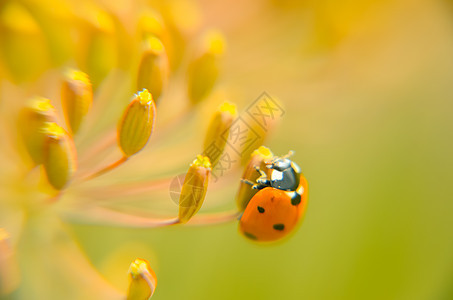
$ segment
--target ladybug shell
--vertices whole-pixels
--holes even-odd
[[[247,237],[256,241],[274,241],[282,238],[292,231],[303,214],[306,204],[305,197],[302,197],[302,202],[296,205],[291,204],[291,199],[284,191],[270,187],[266,187],[258,192],[250,201],[245,210],[241,218],[239,225],[240,231]]]

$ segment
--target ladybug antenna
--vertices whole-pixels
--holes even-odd
[[[265,161],[266,167],[269,169],[274,169],[277,162],[285,160],[292,156],[295,152],[292,150],[290,150],[286,155],[279,157],[280,156],[275,156],[269,161]]]
[[[281,157],[281,159],[285,159],[291,157],[293,155],[294,155],[295,152],[292,150],[290,150],[287,154]]]
[[[280,157],[278,156],[274,156],[271,160],[265,161],[266,166],[269,168],[270,168],[270,164],[271,165],[276,161],[282,159],[286,159],[292,156],[293,154],[294,156],[295,151],[291,150],[285,155]]]

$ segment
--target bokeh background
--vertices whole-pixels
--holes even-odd
[[[200,227],[183,226],[155,229],[128,229],[98,225],[68,224],[68,228],[93,265],[113,286],[126,290],[128,265],[136,256],[148,259],[159,277],[155,299],[453,299],[453,203],[452,199],[453,139],[452,114],[453,98],[453,3],[439,0],[347,1],[322,0],[288,1],[214,1],[185,1],[178,15],[190,26],[201,28],[216,27],[224,33],[227,46],[222,62],[223,70],[219,84],[223,93],[242,111],[264,91],[279,99],[286,113],[265,143],[278,155],[292,149],[296,153],[293,158],[301,166],[310,186],[310,202],[303,224],[289,240],[273,245],[258,245],[250,242],[239,234],[236,222]],[[38,83],[79,55],[64,43],[68,10],[75,9],[79,13],[89,6],[107,8],[126,22],[145,5],[159,8],[163,5],[152,1],[22,1],[2,0],[0,6],[2,29],[0,36],[2,82],[0,103],[16,101],[10,97],[41,91]],[[59,290],[50,277],[37,275],[29,278],[15,295],[16,299],[56,299],[67,291],[85,289],[82,283],[67,284]],[[237,184],[228,182],[222,193],[208,192],[205,209],[219,210],[233,207]],[[19,22],[4,11],[23,7],[41,7]],[[109,48],[100,43],[106,53],[91,64],[109,64]],[[199,150],[195,147],[192,152],[179,147],[173,156],[191,157]],[[33,23],[42,25],[49,35],[43,40]],[[187,167],[182,163],[181,168],[166,172],[177,174]],[[164,191],[160,197],[167,201],[168,194]],[[118,67],[128,69],[128,61]],[[172,156],[165,156],[164,161],[173,161]],[[169,211],[178,209],[172,202]],[[30,274],[34,267],[30,258]],[[98,79],[103,76],[99,67]]]

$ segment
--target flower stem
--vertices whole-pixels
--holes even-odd
[[[128,157],[127,156],[123,156],[118,160],[106,166],[100,170],[92,174],[85,177],[84,180],[89,180],[93,179],[110,171],[121,165],[127,161],[128,159]]]
[[[150,181],[140,182],[120,185],[116,185],[97,187],[90,187],[80,193],[85,196],[93,199],[93,202],[99,203],[100,200],[106,200],[110,202],[119,201],[127,201],[131,199],[123,197],[126,196],[141,194],[148,192],[165,188],[168,188],[171,182],[175,178],[171,177],[172,178],[167,178],[157,179]]]
[[[120,212],[105,207],[95,206],[97,207],[84,208],[83,212],[77,213],[71,212],[66,217],[71,221],[76,223],[91,224],[100,224],[109,226],[113,226],[133,228],[147,228],[162,227],[180,224],[179,218],[177,218],[146,217]],[[198,226],[219,224],[228,223],[232,221],[237,220],[241,213],[235,210],[230,211],[196,216],[186,224],[189,226]]]
[[[227,223],[236,220],[240,218],[241,214],[241,213],[236,210],[232,210],[230,211],[220,212],[209,214],[201,214],[196,216],[191,220],[188,223],[188,225],[200,226],[207,225],[211,225]]]
[[[84,210],[83,212],[75,214],[72,213],[67,216],[69,220],[77,223],[94,224],[99,224],[113,226],[136,228],[146,228],[161,227],[179,224],[178,218],[155,218],[145,217],[128,214],[102,207],[92,207]]]
[[[116,130],[112,130],[105,134],[103,138],[99,139],[98,142],[89,149],[83,154],[82,158],[83,160],[79,162],[81,163],[87,163],[101,153],[112,147],[116,144],[117,140],[117,137]]]

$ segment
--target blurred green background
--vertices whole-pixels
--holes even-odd
[[[274,245],[259,245],[249,242],[239,234],[236,223],[198,227],[173,227],[157,229],[129,229],[73,224],[70,228],[93,264],[110,282],[124,289],[127,285],[126,270],[135,256],[149,259],[159,279],[154,299],[437,299],[442,300],[453,299],[453,203],[452,199],[453,139],[452,115],[453,97],[453,7],[450,2],[431,0],[362,1],[308,0],[304,1],[195,1],[207,25],[219,28],[224,32],[228,43],[221,84],[243,109],[265,90],[284,104],[285,115],[266,143],[278,155],[293,149],[296,153],[293,158],[301,167],[310,185],[310,201],[304,223],[290,239]],[[208,193],[206,203],[218,200],[232,208],[237,185],[232,185],[223,193]]]

